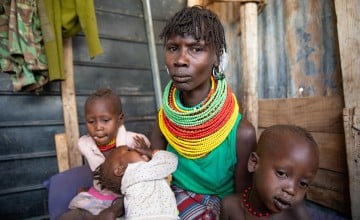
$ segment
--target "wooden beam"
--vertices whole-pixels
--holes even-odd
[[[62,172],[70,168],[69,157],[68,149],[67,146],[67,142],[65,133],[60,133],[62,134],[55,134],[55,141],[57,158],[58,170],[58,172]]]
[[[82,165],[82,158],[77,146],[79,137],[79,131],[77,111],[75,92],[74,85],[73,57],[72,50],[72,39],[67,37],[64,41],[63,53],[64,59],[64,68],[65,72],[66,80],[62,81],[61,84],[62,102],[64,118],[65,127],[65,131],[68,149],[70,167],[74,167]]]
[[[259,101],[259,127],[268,127],[274,124],[287,124],[289,123],[298,125],[303,127],[309,131],[313,132],[334,133],[344,133],[343,127],[342,110],[344,105],[342,96],[327,96],[325,97],[309,97],[303,98],[281,99],[268,99]]]
[[[256,2],[247,2],[240,5],[240,17],[241,39],[241,50],[243,65],[242,64],[243,72],[243,81],[242,85],[243,95],[242,101],[243,107],[243,113],[246,118],[253,124],[257,131],[258,125],[258,95],[257,91],[258,83],[258,20],[258,6]]]
[[[337,19],[337,24],[341,63],[345,103],[345,108],[343,112],[344,122],[344,129],[346,141],[347,160],[349,175],[349,181],[351,204],[352,219],[360,219],[360,135],[360,88],[359,84],[360,80],[360,61],[359,57],[360,51],[360,30],[359,26],[360,14],[360,0],[334,0]]]

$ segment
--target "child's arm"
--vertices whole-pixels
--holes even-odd
[[[135,136],[134,138],[135,144],[134,150],[135,150],[142,155],[144,155],[149,159],[147,160],[151,160],[151,159],[156,152],[158,150],[154,150],[148,147],[147,143],[146,143],[144,138],[139,136]]]

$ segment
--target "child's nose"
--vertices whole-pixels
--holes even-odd
[[[294,181],[289,180],[284,188],[284,191],[288,194],[292,196],[295,196],[296,192],[296,182]]]

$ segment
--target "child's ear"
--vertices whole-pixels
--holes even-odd
[[[260,158],[256,152],[251,152],[250,157],[249,155],[248,166],[248,171],[251,173],[255,172],[259,164],[259,162]]]
[[[114,175],[119,177],[123,176],[126,169],[127,168],[121,165],[119,166],[117,166],[114,170]]]
[[[118,115],[118,121],[121,123],[119,124],[123,124],[124,120],[124,115],[125,114],[121,113]]]

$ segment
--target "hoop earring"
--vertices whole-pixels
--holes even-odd
[[[165,64],[165,68],[168,75],[170,76],[169,70],[167,66]]]
[[[213,66],[212,70],[212,74],[215,79],[217,80],[221,80],[225,78],[225,77],[224,73],[220,71],[219,66]]]

